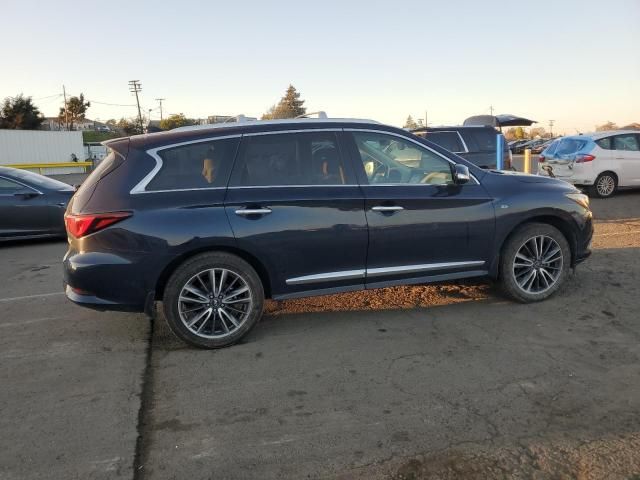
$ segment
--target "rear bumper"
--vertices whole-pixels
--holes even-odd
[[[144,312],[153,288],[148,286],[142,272],[146,256],[128,258],[115,253],[89,252],[80,253],[69,250],[65,256],[63,261],[65,292],[68,299],[79,305],[97,310],[108,310],[138,312]]]

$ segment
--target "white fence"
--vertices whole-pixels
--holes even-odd
[[[85,149],[83,145],[82,132],[76,131],[53,131],[19,130],[0,129],[0,165],[15,164],[46,163],[62,163],[71,161],[71,155],[75,154],[79,161],[84,161]],[[65,167],[52,169],[43,169],[43,174],[83,173],[83,167]]]

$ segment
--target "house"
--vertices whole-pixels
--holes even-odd
[[[72,130],[77,131],[97,130],[104,131],[110,131],[109,127],[104,123],[85,118],[84,120],[74,122]],[[40,127],[40,130],[57,131],[62,131],[67,130],[64,120],[61,121],[58,117],[46,117]]]

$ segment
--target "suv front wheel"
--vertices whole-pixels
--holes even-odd
[[[234,344],[247,334],[261,319],[264,300],[264,290],[259,277],[253,268],[245,261],[237,256],[221,252],[198,255],[186,261],[175,270],[165,288],[163,301],[164,312],[168,325],[177,336],[191,345],[203,348],[219,348]]]
[[[569,272],[571,260],[571,253],[569,245],[564,235],[556,228],[549,224],[531,223],[523,226],[508,238],[502,251],[500,263],[500,279],[503,290],[509,297],[520,302],[526,303],[538,301],[545,299],[559,289]]]

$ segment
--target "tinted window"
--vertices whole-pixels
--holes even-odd
[[[496,139],[498,132],[492,129],[480,129],[468,128],[461,132],[470,151],[477,152],[496,152]]]
[[[22,185],[7,179],[3,177],[0,177],[0,194],[11,194],[18,191],[26,189],[23,185]]]
[[[73,190],[73,187],[65,183],[25,170],[17,170],[10,175],[13,175],[16,179],[21,180],[36,187],[42,187],[50,190],[54,190],[58,191],[63,190]]]
[[[612,146],[611,137],[605,137],[607,138],[602,138],[595,141],[598,146],[603,149],[610,150],[612,149]]]
[[[354,132],[353,135],[364,169],[369,184],[400,184],[404,183],[442,185],[453,183],[450,163],[435,153],[410,141],[394,136],[380,133],[360,132]]]
[[[429,132],[425,138],[432,142],[433,142],[447,150],[455,153],[464,152],[465,150],[463,146],[459,136],[457,132],[447,132],[443,131],[441,132]]]
[[[244,137],[231,184],[242,186],[298,185],[341,185],[347,183],[346,176],[335,133],[331,132],[308,132],[304,133],[273,134]]]
[[[162,160],[162,167],[153,179],[147,185],[146,190],[167,190],[190,189],[224,187],[227,183],[229,174],[239,142],[238,138],[214,140],[188,144],[161,150],[157,153]]]
[[[614,148],[615,150],[634,151],[639,151],[638,137],[633,134],[627,134],[625,135],[618,135],[613,137]]]

